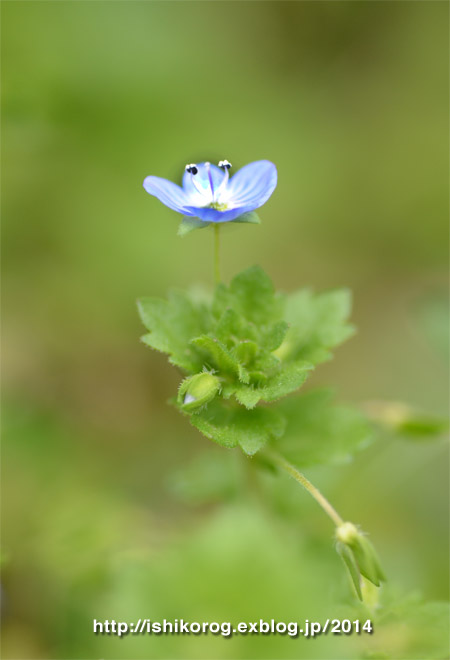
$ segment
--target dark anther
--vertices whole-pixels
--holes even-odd
[[[232,167],[231,163],[228,163],[230,162],[226,160],[222,160],[220,161],[219,161],[218,165],[220,168],[224,168],[229,169]]]
[[[185,166],[185,171],[194,175],[196,175],[198,172],[198,168],[194,165],[196,164],[189,164]]]

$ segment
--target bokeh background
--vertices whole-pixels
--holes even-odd
[[[160,356],[138,343],[142,330],[134,302],[139,295],[165,295],[167,288],[212,283],[212,234],[208,229],[177,238],[178,216],[145,193],[141,182],[149,173],[179,181],[186,162],[228,158],[236,168],[263,157],[275,162],[279,172],[279,188],[261,212],[262,226],[229,226],[223,233],[223,268],[226,280],[248,265],[260,263],[281,289],[352,287],[357,335],[314,375],[310,385],[333,384],[340,400],[361,404],[374,399],[404,401],[438,416],[447,413],[448,119],[448,5],[440,2],[2,2],[3,154],[3,658],[58,658],[443,658],[446,654],[440,602],[448,599],[448,465],[445,440],[415,443],[382,435],[351,464],[307,471],[344,516],[368,529],[382,556],[390,580],[382,593],[381,621],[372,637],[328,637],[313,641],[280,637],[101,637],[92,634],[92,619],[182,618],[200,621],[324,618],[356,613],[347,578],[333,547],[331,526],[316,504],[292,482],[257,474],[239,454],[214,447],[165,403],[177,387],[181,376]]]

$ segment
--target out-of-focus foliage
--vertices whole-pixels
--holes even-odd
[[[378,427],[392,434],[411,440],[433,440],[449,430],[449,419],[441,416],[431,414],[415,409],[409,405],[399,402],[367,402],[365,405],[366,413],[370,419],[374,421]]]
[[[316,464],[342,463],[349,459],[354,453],[368,445],[372,434],[366,419],[357,409],[342,405],[336,405],[331,402],[331,392],[326,390],[313,390],[299,397],[290,399],[280,405],[280,411],[288,421],[286,431],[279,441],[274,443],[284,456],[296,465],[304,467]]]
[[[235,167],[263,157],[276,163],[279,186],[261,213],[262,224],[224,227],[222,258],[225,282],[252,263],[260,263],[282,290],[350,288],[354,295],[353,321],[359,333],[310,378],[313,387],[333,382],[345,401],[401,401],[445,419],[449,396],[444,352],[445,322],[441,300],[446,296],[448,249],[448,8],[445,3],[261,2],[19,2],[2,2],[3,447],[2,584],[4,623],[3,658],[357,658],[386,655],[397,658],[444,658],[446,625],[439,602],[448,599],[448,465],[444,443],[407,443],[385,436],[339,468],[308,467],[308,472],[344,515],[371,530],[394,592],[383,589],[371,639],[351,637],[290,640],[282,637],[129,637],[123,640],[92,635],[92,618],[178,617],[232,620],[325,618],[355,609],[338,556],[330,551],[331,530],[326,520],[292,480],[252,469],[254,461],[210,444],[166,403],[183,377],[136,341],[140,328],[134,301],[144,295],[162,298],[168,289],[212,282],[212,232],[208,229],[177,238],[178,216],[147,196],[141,185],[145,175],[155,174],[176,180],[186,162],[229,158]],[[189,478],[190,465],[207,451],[224,469],[211,485],[212,467]],[[405,593],[421,591],[424,599],[402,607]]]

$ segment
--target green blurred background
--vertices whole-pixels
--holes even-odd
[[[138,342],[142,330],[134,305],[138,295],[165,295],[167,288],[212,281],[212,234],[207,230],[177,238],[178,216],[145,193],[141,183],[148,173],[179,181],[185,162],[228,158],[236,168],[264,157],[278,165],[279,187],[261,212],[262,226],[228,226],[223,233],[223,268],[226,280],[251,263],[261,263],[281,290],[310,285],[319,290],[344,285],[354,289],[354,321],[360,330],[310,382],[337,386],[340,399],[360,404],[373,399],[402,400],[437,414],[445,414],[448,400],[446,291],[448,256],[448,5],[440,2],[2,2],[3,143],[3,557],[4,658],[277,658],[444,657],[438,606],[418,603],[448,599],[448,502],[446,442],[411,443],[382,436],[351,464],[307,471],[344,516],[368,529],[382,556],[390,580],[381,597],[394,611],[370,638],[288,639],[281,637],[101,637],[92,634],[92,619],[183,618],[196,621],[291,620],[337,617],[355,604],[335,550],[329,521],[294,483],[251,474],[244,458],[211,445],[165,402],[177,388],[181,375]]]

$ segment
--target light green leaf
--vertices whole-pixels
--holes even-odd
[[[229,288],[231,306],[236,312],[257,325],[267,325],[276,320],[281,311],[279,302],[275,297],[273,285],[267,274],[258,266],[253,266],[234,277]]]
[[[309,373],[314,367],[307,362],[299,361],[285,367],[276,375],[269,379],[268,383],[263,389],[263,394],[260,398],[267,402],[272,402],[298,389],[305,381]]]
[[[149,346],[159,351],[169,354],[171,363],[187,371],[199,371],[202,367],[202,363],[197,351],[190,344],[191,338],[202,334],[207,330],[210,323],[208,309],[201,303],[194,304],[184,292],[172,291],[169,295],[168,301],[155,298],[144,298],[138,301],[138,309],[142,322],[150,332],[142,337],[142,341]]]
[[[303,361],[299,361],[285,367],[274,376],[268,379],[266,383],[258,387],[241,385],[236,387],[235,392],[236,399],[243,405],[250,409],[254,407],[259,401],[272,402],[298,389],[303,384],[313,367],[310,364]]]
[[[182,237],[196,229],[201,229],[207,227],[212,223],[204,221],[197,218],[189,217],[184,217],[178,228],[178,235]]]
[[[338,463],[346,461],[355,453],[366,446],[371,438],[371,429],[365,417],[356,409],[347,406],[331,404],[331,392],[322,390],[316,390],[286,401],[280,404],[279,409],[287,421],[286,431],[283,437],[275,443],[276,448],[287,460],[300,467],[316,464]]]
[[[240,362],[245,365],[251,364],[254,360],[259,351],[259,347],[257,343],[253,341],[247,340],[242,340],[232,349],[232,353],[236,358]]]
[[[238,223],[242,223],[261,224],[261,221],[258,215],[253,211],[254,212],[250,212],[243,214],[234,220],[230,221],[233,222]]]
[[[241,382],[249,382],[249,377],[248,373],[244,367],[228,350],[224,344],[218,340],[207,335],[203,335],[192,340],[191,344],[200,349],[211,363],[210,365],[219,371],[219,373],[231,373],[238,377]]]
[[[260,342],[262,347],[269,352],[275,351],[282,343],[285,337],[289,327],[287,321],[280,321],[276,323],[260,329]]]
[[[203,410],[190,416],[190,422],[208,438],[225,447],[232,448],[239,445],[245,454],[253,455],[271,438],[280,437],[284,429],[284,418],[274,411],[266,408],[260,408],[253,410],[247,410],[241,407],[231,407],[221,402],[214,401]]]
[[[283,342],[276,352],[280,359],[287,360],[302,358],[316,364],[330,358],[330,349],[344,341],[354,333],[354,329],[347,321],[351,308],[351,293],[345,289],[318,294],[314,294],[308,289],[304,289],[286,297],[285,320],[289,323],[290,328]]]
[[[251,341],[256,341],[258,337],[257,329],[253,325],[249,323],[233,309],[227,308],[220,317],[220,318],[214,330],[214,335],[224,343],[229,345],[235,343],[240,340]]]
[[[254,408],[261,399],[261,393],[260,389],[250,386],[241,385],[235,388],[233,392],[238,402],[243,405],[247,408],[250,409]]]

